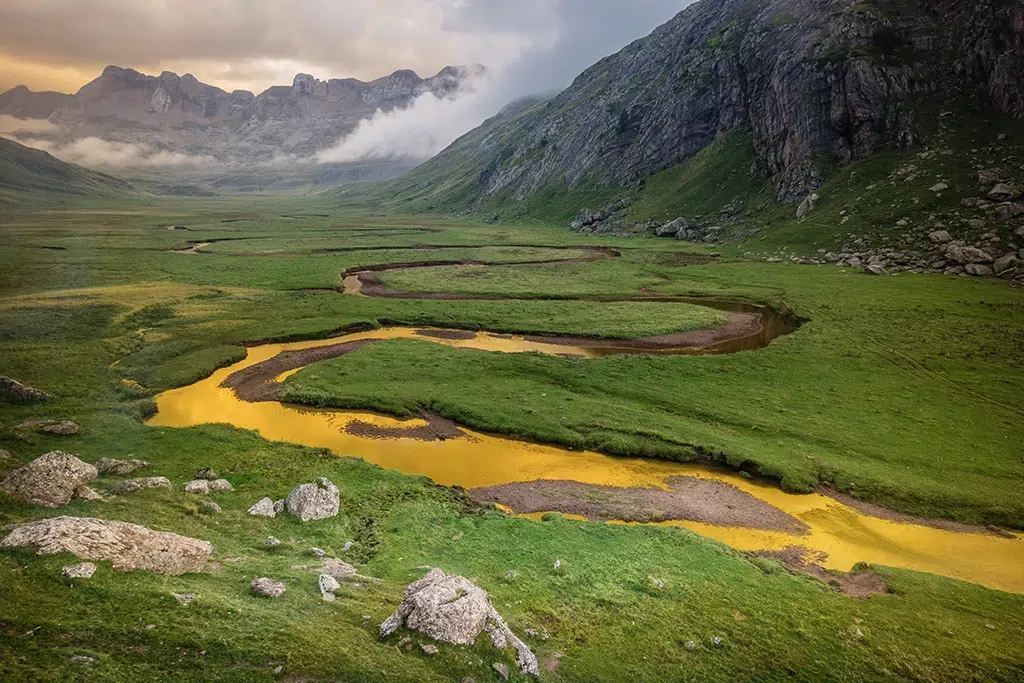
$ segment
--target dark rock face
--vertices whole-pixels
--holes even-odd
[[[704,0],[688,8],[653,33],[587,69],[568,89],[518,122],[521,132],[493,153],[500,166],[481,178],[482,192],[524,198],[545,185],[565,180],[570,187],[592,180],[609,186],[627,186],[696,154],[726,130],[745,127],[751,131],[757,156],[767,174],[778,174],[780,199],[798,199],[820,183],[825,166],[842,164],[884,148],[906,146],[922,139],[914,106],[922,100],[941,101],[946,91],[976,92],[1009,116],[1024,116],[1021,88],[1024,60],[1024,6],[1010,0],[890,2],[883,0]]]

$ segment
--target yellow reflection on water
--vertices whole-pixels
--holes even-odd
[[[190,386],[166,392],[156,398],[159,411],[147,424],[178,428],[219,422],[257,431],[265,438],[327,448],[342,456],[357,457],[390,469],[429,477],[440,484],[472,488],[543,479],[562,479],[618,487],[665,487],[668,476],[688,476],[722,481],[782,510],[805,523],[811,529],[805,535],[677,521],[663,524],[682,527],[719,540],[739,550],[770,550],[798,544],[826,554],[825,567],[846,571],[859,561],[936,573],[1007,591],[1024,593],[1024,540],[950,531],[870,517],[821,494],[797,495],[701,465],[615,457],[512,440],[465,430],[466,439],[429,442],[407,439],[374,439],[346,433],[347,423],[357,420],[387,427],[415,427],[425,424],[420,420],[403,421],[370,413],[308,409],[274,402],[249,403],[239,400],[232,390],[219,386],[230,374],[283,352],[362,339],[414,338],[456,347],[501,352],[536,351],[549,354],[604,355],[593,349],[563,346],[479,333],[471,339],[455,340],[418,336],[413,328],[389,328],[324,340],[265,345],[249,349],[246,359]]]

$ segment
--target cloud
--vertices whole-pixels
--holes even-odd
[[[29,135],[33,135],[55,133],[59,131],[60,127],[45,119],[22,119],[7,115],[0,115],[0,134],[5,134],[14,137],[24,137]]]
[[[218,164],[217,160],[208,156],[187,154],[154,149],[145,145],[107,141],[96,137],[86,137],[66,142],[55,142],[50,140],[29,138],[18,140],[23,144],[43,150],[62,160],[90,167],[103,168],[142,168],[200,166],[205,167]]]
[[[317,157],[320,162],[358,161],[368,159],[402,158],[423,160],[434,155],[510,102],[528,95],[551,94],[564,88],[579,73],[595,62],[647,33],[693,2],[689,0],[521,0],[513,4],[503,0],[465,0],[445,14],[443,25],[447,30],[470,34],[497,35],[504,32],[526,37],[518,54],[493,70],[491,79],[462,90],[450,98],[439,98],[426,93],[407,108],[386,113],[380,112],[360,124],[357,129]]]

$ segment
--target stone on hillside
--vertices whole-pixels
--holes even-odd
[[[655,229],[655,235],[658,237],[675,237],[681,228],[682,227],[680,221],[678,220],[671,221],[660,226]]]
[[[1000,179],[999,171],[994,169],[986,169],[978,172],[978,181],[980,186],[991,186],[997,184]]]
[[[1015,188],[1005,183],[997,183],[987,195],[989,199],[999,202],[1007,201],[1015,199],[1019,194]]]
[[[148,466],[148,462],[136,459],[124,460],[105,458],[101,458],[95,465],[100,474],[123,475],[131,473],[137,469]]]
[[[971,275],[984,277],[993,275],[993,270],[988,266],[975,263],[964,265],[964,271]]]
[[[279,598],[286,590],[286,586],[281,582],[270,579],[270,578],[263,577],[255,579],[251,583],[251,589],[259,595],[272,598]]]
[[[951,241],[951,237],[947,230],[936,230],[928,234],[929,239],[936,244],[944,244]]]
[[[108,493],[115,495],[122,495],[146,489],[162,488],[173,489],[171,482],[165,477],[150,477],[130,479],[119,483],[108,489]]]
[[[209,481],[204,479],[197,479],[189,482],[185,485],[184,490],[186,493],[197,494],[206,494],[210,493],[211,487]]]
[[[335,592],[340,588],[340,584],[336,578],[328,574],[320,574],[318,578],[318,586],[323,600],[328,601],[335,601]]]
[[[73,455],[59,451],[53,451],[12,472],[0,485],[0,490],[25,499],[31,503],[47,507],[57,507],[68,503],[77,489],[87,484],[98,476],[95,467],[82,461]]]
[[[975,247],[963,247],[952,245],[946,248],[946,255],[949,259],[954,260],[961,264],[976,263],[992,263],[994,259],[989,254],[982,250]]]
[[[76,564],[64,566],[62,569],[62,575],[69,578],[81,578],[88,579],[94,574],[97,568],[96,565],[90,562],[85,562]]]
[[[212,469],[208,467],[204,467],[197,471],[194,477],[196,479],[202,479],[213,480],[218,479],[219,475]]]
[[[866,267],[864,272],[868,274],[875,275],[888,275],[888,271],[882,266],[878,264],[873,264]]]
[[[383,639],[403,626],[423,633],[435,640],[458,645],[472,645],[482,630],[488,632],[495,647],[502,650],[512,645],[515,649],[521,672],[535,675],[539,674],[537,659],[527,645],[514,634],[494,608],[486,592],[464,577],[446,574],[439,569],[432,569],[424,578],[409,585],[405,591],[403,599],[395,613],[381,624],[380,634]]]
[[[52,434],[64,436],[68,436],[77,434],[79,430],[79,426],[72,421],[66,420],[60,421],[48,422],[39,426],[40,431]]]
[[[207,500],[200,503],[200,511],[209,514],[217,514],[222,512],[221,507],[216,502]]]
[[[321,478],[315,483],[297,485],[286,497],[286,507],[288,512],[304,521],[311,521],[329,518],[337,515],[340,507],[339,489],[326,478]]]
[[[86,486],[80,486],[75,491],[73,497],[74,499],[90,501],[102,500],[104,498],[100,494],[90,487]]]
[[[281,499],[272,502],[272,508],[275,514],[282,514],[285,510],[285,499]]]
[[[980,230],[984,228],[986,224],[985,220],[980,218],[975,218],[967,220],[968,227],[974,230]]]
[[[807,215],[814,209],[815,204],[818,199],[818,195],[815,193],[811,193],[801,202],[797,209],[796,214],[798,219],[804,218]]]
[[[1005,254],[994,262],[992,269],[996,274],[1000,274],[1010,269],[1016,260],[1016,254],[1010,252]]]
[[[163,574],[175,575],[202,571],[213,549],[208,542],[167,532],[155,531],[143,526],[117,521],[62,516],[15,526],[9,535],[0,542],[0,548],[23,547],[36,547],[39,554],[46,555],[67,552],[83,559],[111,561],[113,568],[121,571],[136,570],[148,570]]]
[[[49,400],[51,397],[48,393],[32,387],[27,386],[9,377],[0,375],[0,401],[13,402],[36,402]]]
[[[322,549],[318,547],[312,547],[309,552],[316,557],[321,559],[326,556],[326,552]]]
[[[349,563],[335,559],[326,559],[319,571],[329,575],[341,582],[345,582],[359,575],[357,569]]]
[[[507,681],[510,677],[510,672],[507,666],[503,663],[498,662],[492,664],[492,668],[497,672],[501,679]]]
[[[233,487],[227,479],[217,479],[209,482],[209,490],[212,492],[217,492],[234,491]]]
[[[187,593],[181,594],[172,592],[171,594],[181,605],[186,607],[199,596],[195,594]]]
[[[939,182],[932,186],[930,189],[931,192],[942,192],[949,189],[949,185],[943,182]]]
[[[426,655],[431,656],[438,654],[439,650],[436,646],[429,644],[420,644],[421,649]]]
[[[272,518],[276,516],[274,502],[271,498],[267,497],[257,502],[248,509],[248,514],[256,516],[263,516]]]

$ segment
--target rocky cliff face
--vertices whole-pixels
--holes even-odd
[[[34,93],[21,85],[0,96],[0,113],[23,118],[44,118],[61,126],[61,132],[52,134],[58,142],[93,136],[121,143],[139,143],[158,149],[205,155],[230,162],[268,159],[281,154],[307,156],[337,141],[378,110],[388,111],[408,106],[416,97],[429,92],[441,98],[455,93],[465,80],[481,76],[483,67],[448,67],[427,80],[410,71],[400,71],[370,82],[348,79],[319,80],[308,74],[297,74],[291,86],[275,86],[258,95],[245,91],[228,92],[201,82],[190,74],[182,76],[166,71],[153,77],[134,70],[109,65],[99,77],[81,88],[76,94]]]
[[[883,149],[920,142],[937,113],[934,107],[953,95],[985,99],[1008,116],[1024,116],[1024,5],[1017,0],[701,0],[652,33],[583,72],[568,89],[516,124],[515,136],[497,129],[480,144],[492,146],[488,168],[480,177],[480,193],[524,198],[554,183],[627,186],[694,155],[723,133],[739,127],[750,131],[762,170],[777,178],[780,200],[802,196],[821,182],[824,170]]]

